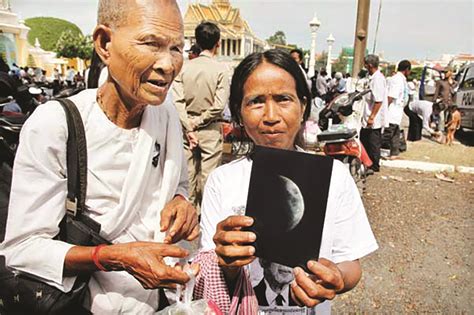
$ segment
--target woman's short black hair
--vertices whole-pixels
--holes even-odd
[[[294,60],[289,53],[283,50],[276,49],[272,49],[264,52],[260,52],[254,53],[246,57],[237,67],[234,72],[232,79],[230,91],[229,107],[231,112],[232,118],[237,123],[241,124],[241,105],[243,98],[243,91],[244,85],[249,77],[258,66],[265,62],[272,64],[284,70],[290,74],[295,81],[297,95],[300,101],[306,105],[303,120],[306,121],[309,116],[311,110],[312,98],[306,79],[299,66]]]

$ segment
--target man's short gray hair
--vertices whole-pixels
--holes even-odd
[[[99,0],[98,11],[98,15],[97,22],[100,26],[100,24],[105,25],[109,27],[117,27],[121,25],[121,24],[127,17],[128,10],[126,9],[130,4],[128,0]]]
[[[370,54],[365,57],[365,63],[370,65],[376,68],[379,66],[379,57],[376,55]]]

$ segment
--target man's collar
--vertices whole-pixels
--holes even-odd
[[[269,284],[265,278],[264,277],[265,285],[266,285],[265,296],[270,307],[276,305],[276,299],[280,294],[283,298],[283,305],[289,305],[289,289],[290,285],[288,284],[283,287],[282,291],[278,294],[272,290]]]
[[[206,50],[205,50],[201,52],[199,56],[203,56],[207,57],[212,58],[214,57],[212,53],[210,51]]]

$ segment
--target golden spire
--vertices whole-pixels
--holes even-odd
[[[228,0],[212,0],[212,4],[220,7],[230,7],[230,1]]]

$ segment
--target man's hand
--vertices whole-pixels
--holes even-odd
[[[184,284],[189,281],[189,276],[178,267],[172,267],[165,264],[164,257],[171,257],[184,258],[190,254],[186,250],[174,245],[149,242],[134,242],[130,243],[118,244],[104,247],[100,252],[99,257],[100,262],[108,269],[112,271],[116,271],[125,270],[141,283],[145,289],[168,288],[175,288],[177,284]],[[193,266],[193,271],[196,275],[199,270],[199,266]]]
[[[291,294],[294,301],[301,306],[313,307],[321,303],[326,300],[332,300],[339,293],[343,291],[345,285],[344,284],[343,274],[336,264],[324,258],[320,258],[317,262],[310,260],[307,265],[312,274],[307,275],[304,270],[299,267],[294,268],[295,279],[291,284]]]
[[[256,236],[254,233],[240,230],[244,227],[249,227],[253,225],[253,220],[251,217],[243,216],[231,216],[217,224],[216,232],[213,239],[216,246],[215,251],[218,257],[218,262],[228,278],[232,279],[238,274],[239,268],[251,263],[255,258],[255,247],[248,245],[256,240]]]
[[[367,127],[372,127],[374,123],[375,118],[371,116],[369,116],[367,123]]]
[[[187,141],[188,141],[190,150],[194,149],[198,144],[198,140],[197,136],[195,132],[188,132],[186,133]]]
[[[167,231],[167,235],[164,242],[170,244],[175,243],[183,239],[191,241],[197,238],[199,234],[199,228],[197,211],[192,204],[181,196],[177,195],[169,202],[161,212],[161,217],[160,226],[162,232]]]

